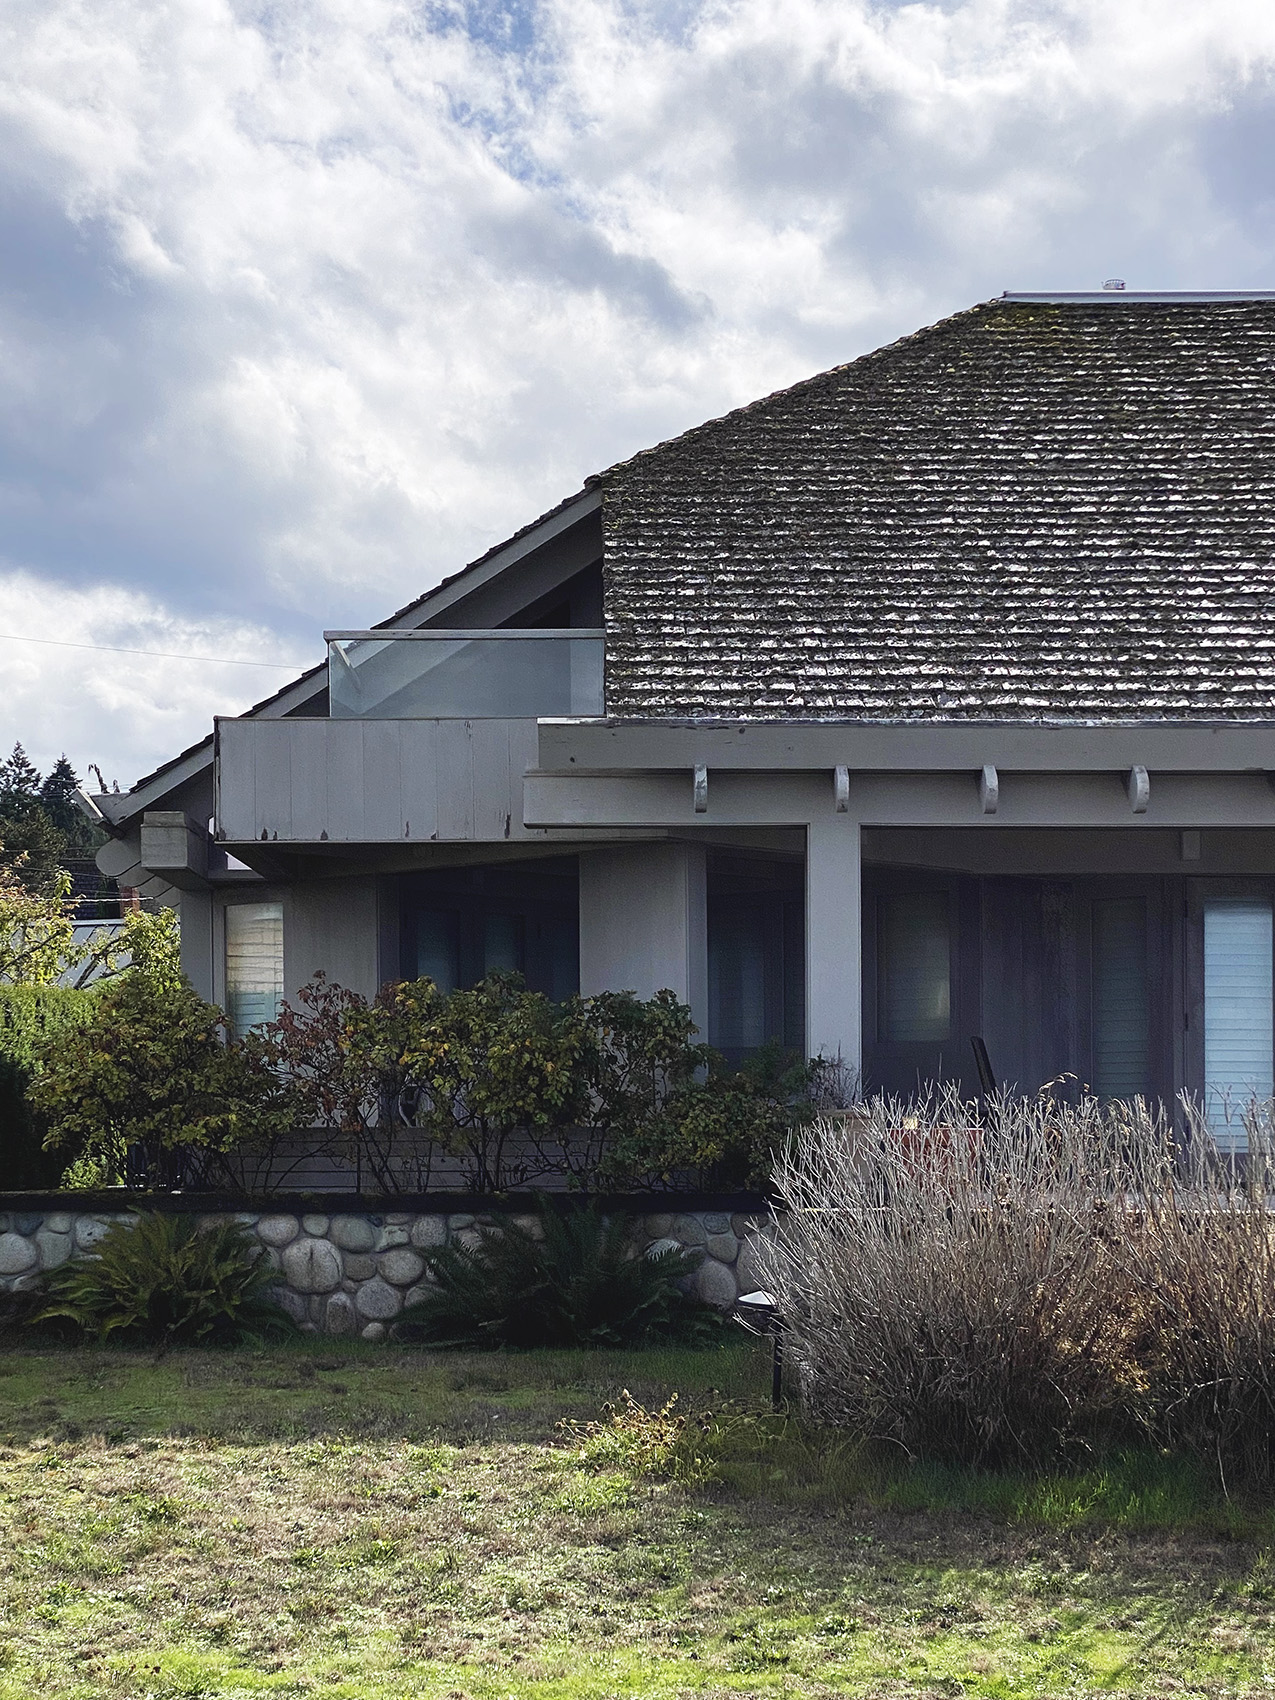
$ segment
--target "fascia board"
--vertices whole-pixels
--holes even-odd
[[[138,789],[121,793],[93,793],[92,798],[111,827],[117,828],[132,820],[148,808],[156,807],[174,791],[210,768],[213,761],[213,740],[211,736],[187,754],[181,761]]]
[[[487,584],[520,561],[601,508],[601,492],[597,488],[584,491],[571,503],[518,538],[499,548],[492,554],[425,595],[420,601],[383,623],[381,629],[419,626],[435,618],[457,602]]]
[[[1275,772],[1275,723],[1142,723],[1046,726],[987,722],[781,722],[692,723],[543,719],[539,723],[538,770],[545,773],[648,771],[706,768],[763,771],[819,771],[844,766],[853,771],[909,772],[978,771],[988,765],[1004,772],[1049,772],[1118,771],[1140,766],[1154,772]]]

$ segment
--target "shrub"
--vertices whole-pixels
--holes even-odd
[[[506,1157],[512,1135],[522,1130],[534,1140],[555,1139],[586,1115],[589,1103],[589,1035],[579,1017],[578,999],[557,1007],[541,994],[527,991],[516,974],[494,974],[470,990],[441,994],[431,980],[419,980],[388,988],[366,1020],[374,1021],[373,1051],[400,1119],[426,1133],[441,1149],[462,1159],[468,1184],[477,1192],[495,1192],[526,1180],[525,1173],[512,1173]]]
[[[65,1158],[43,1146],[48,1130],[47,1120],[30,1102],[27,1094],[38,1069],[38,1059],[46,1041],[57,1041],[89,1019],[95,993],[55,985],[27,986],[0,986],[0,1190],[41,1190],[58,1186]]]
[[[292,1330],[291,1319],[266,1295],[274,1277],[254,1240],[239,1223],[227,1222],[201,1228],[194,1217],[149,1212],[110,1226],[93,1253],[62,1265],[47,1278],[47,1300],[36,1321],[65,1320],[102,1341],[113,1336],[166,1345],[245,1341]]]
[[[295,1095],[249,1049],[226,1041],[224,1017],[216,1007],[202,1001],[188,984],[129,971],[97,992],[86,1022],[45,1042],[37,1054],[41,1069],[29,1092],[34,1108],[48,1118],[48,1141],[74,1163],[85,1158],[97,1163],[114,1179],[126,1150],[132,1159],[131,1182],[169,1186],[181,1180],[188,1148],[218,1151],[295,1121]]]
[[[262,1065],[291,1084],[304,1117],[328,1133],[325,1144],[364,1171],[382,1191],[426,1190],[435,1151],[459,1160],[466,1186],[477,1192],[499,1192],[561,1174],[580,1187],[643,1187],[672,1180],[720,1188],[759,1183],[767,1173],[771,1151],[791,1121],[790,1104],[810,1072],[768,1056],[763,1067],[728,1076],[709,1047],[695,1043],[691,1012],[667,990],[644,1002],[629,992],[554,1003],[526,989],[517,975],[499,974],[468,990],[442,994],[429,979],[386,985],[373,1003],[318,976],[248,1046],[256,1046]],[[270,1171],[274,1157],[265,1152],[260,1166]]]
[[[619,1217],[605,1218],[593,1207],[558,1213],[545,1203],[540,1221],[543,1238],[514,1220],[482,1231],[474,1247],[449,1246],[426,1254],[435,1290],[402,1313],[401,1330],[437,1344],[480,1346],[636,1346],[655,1340],[708,1338],[721,1326],[717,1313],[685,1296],[676,1283],[696,1269],[701,1255],[669,1250],[652,1257],[634,1255],[627,1221]]]
[[[975,1108],[944,1093],[909,1107],[878,1099],[865,1107],[856,1126],[821,1121],[795,1134],[775,1173],[782,1213],[774,1242],[761,1245],[765,1282],[784,1312],[789,1362],[796,1366],[804,1401],[813,1416],[898,1445],[907,1453],[972,1462],[1038,1462],[1102,1425],[1133,1419],[1137,1408],[1139,1308],[1117,1256],[1110,1224],[1121,1197],[1124,1127],[1090,1101],[1072,1109],[1048,1100],[991,1102],[980,1119]]]
[[[788,1104],[799,1091],[806,1071],[779,1068],[779,1051],[771,1049],[752,1068],[731,1075],[711,1047],[693,1042],[696,1030],[689,1009],[666,989],[645,1002],[631,993],[603,993],[582,1004],[583,1020],[593,1039],[587,1053],[592,1063],[590,1118],[599,1131],[598,1179],[615,1188],[642,1188],[672,1182],[722,1188],[765,1183],[774,1147],[781,1142],[791,1119]]]
[[[1250,1106],[1247,1112],[1249,1154],[1238,1161],[1220,1153],[1198,1113],[1190,1113],[1188,1137],[1176,1150],[1165,1146],[1147,1153],[1149,1180],[1141,1189],[1142,1208],[1136,1230],[1122,1234],[1121,1252],[1131,1283],[1142,1294],[1146,1319],[1140,1356],[1148,1387],[1151,1436],[1165,1448],[1191,1450],[1220,1470],[1268,1484],[1275,1473],[1275,1219],[1269,1204],[1275,1185],[1268,1107]]]

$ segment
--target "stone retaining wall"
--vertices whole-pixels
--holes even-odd
[[[264,1254],[280,1276],[276,1297],[305,1331],[382,1339],[400,1311],[425,1293],[425,1251],[450,1243],[475,1244],[483,1225],[498,1226],[503,1217],[461,1213],[271,1214],[235,1212],[233,1218],[248,1226],[265,1248]],[[644,1253],[673,1248],[703,1250],[705,1259],[687,1285],[699,1298],[723,1310],[731,1307],[739,1295],[760,1285],[752,1242],[766,1220],[758,1214],[690,1211],[633,1216],[634,1248]],[[0,1290],[24,1290],[37,1285],[44,1273],[93,1248],[112,1221],[130,1219],[126,1213],[49,1212],[0,1212]],[[539,1219],[524,1214],[510,1219],[535,1231]],[[200,1217],[206,1223],[228,1219],[220,1215]]]

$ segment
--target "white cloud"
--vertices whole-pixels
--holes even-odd
[[[656,439],[1007,287],[1091,287],[1114,271],[1135,287],[1219,287],[1272,281],[1274,10],[1256,0],[949,0],[929,5],[840,0],[423,0],[296,0],[277,6],[186,0],[148,9],[120,0],[14,0],[0,38],[0,361],[0,538],[35,621],[123,606],[205,648],[275,632],[291,653],[316,653],[320,627],[375,619],[578,485],[580,477]],[[59,742],[109,737],[118,768],[147,767],[245,695],[217,675],[117,674],[105,719],[102,675],[75,661],[40,674]],[[31,743],[29,697],[13,694],[0,712]]]
[[[145,595],[105,585],[77,591],[49,584],[26,572],[0,570],[0,663],[4,684],[0,713],[0,756],[19,739],[36,765],[46,772],[60,754],[67,753],[81,779],[96,789],[87,772],[90,761],[102,766],[107,782],[127,785],[156,759],[165,759],[205,736],[212,702],[223,713],[236,713],[267,696],[322,656],[321,643],[310,653],[279,642],[268,630],[247,621],[183,619]],[[54,642],[21,641],[32,637],[55,638]]]

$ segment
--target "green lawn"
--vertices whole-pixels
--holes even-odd
[[[1275,1691],[1275,1520],[1265,1507],[1226,1505],[1206,1477],[1144,1457],[1049,1481],[896,1467],[766,1414],[769,1367],[760,1347],[640,1354],[439,1355],[307,1342],[267,1352],[146,1354],[25,1348],[0,1354],[0,1486],[3,1502],[0,1698],[320,1696],[580,1700],[585,1697],[1235,1695]],[[679,1406],[701,1416],[663,1471],[644,1472],[642,1426],[587,1441],[559,1421],[589,1422],[626,1389],[651,1410],[678,1391]]]

